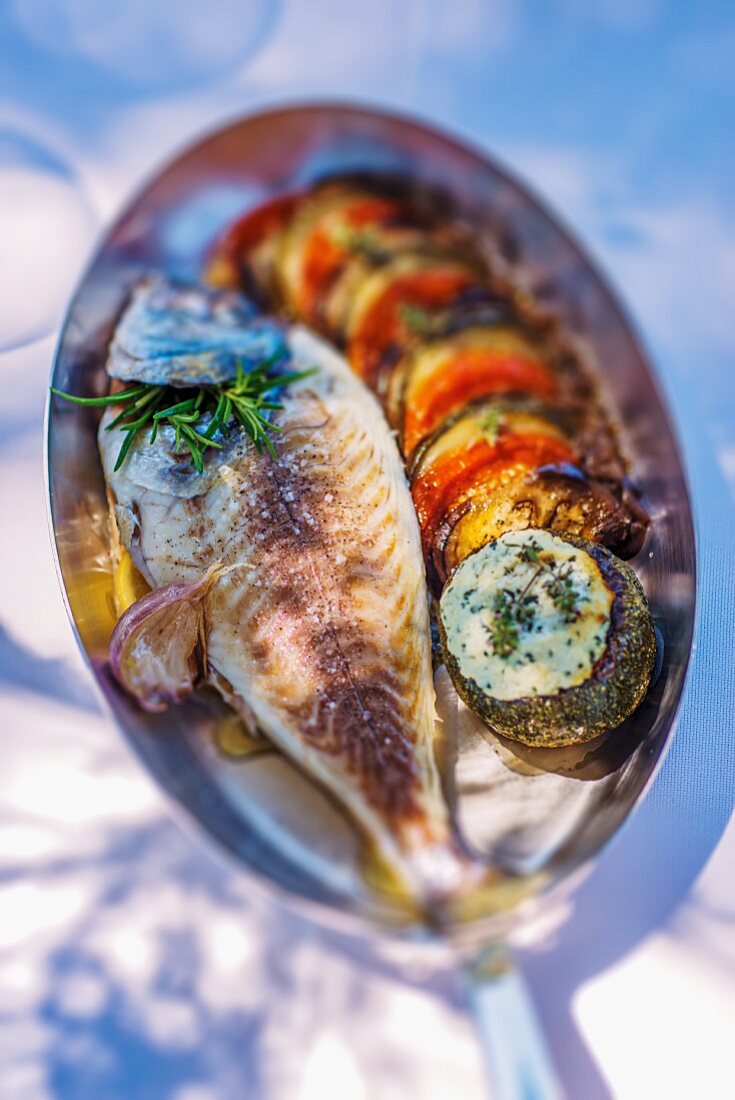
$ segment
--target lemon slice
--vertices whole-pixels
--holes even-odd
[[[215,732],[215,740],[218,748],[226,755],[232,757],[243,757],[274,750],[272,744],[262,737],[254,737],[247,730],[241,719],[236,715],[228,715],[218,723]]]
[[[123,549],[114,574],[114,591],[116,607],[118,615],[122,615],[129,607],[139,599],[150,592],[150,588],[146,581],[135,565],[129,553]]]

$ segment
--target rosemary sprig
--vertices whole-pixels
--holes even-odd
[[[113,469],[121,468],[133,443],[141,431],[149,431],[149,443],[154,443],[161,425],[167,424],[173,429],[176,452],[187,451],[198,474],[203,472],[206,448],[221,449],[220,438],[237,422],[250,437],[259,453],[266,449],[275,459],[276,453],[269,433],[282,430],[270,420],[271,412],[282,407],[276,398],[279,390],[291,383],[313,374],[315,369],[295,372],[272,373],[277,361],[273,356],[247,371],[239,361],[235,379],[218,384],[181,388],[165,385],[138,383],[117,393],[93,398],[78,397],[52,387],[54,394],[72,403],[90,407],[121,406],[121,410],[107,426],[106,431],[118,429],[125,434]]]

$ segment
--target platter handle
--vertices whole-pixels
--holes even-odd
[[[474,1018],[486,1065],[491,1100],[565,1100],[565,1096],[540,1027],[529,993],[505,945],[486,946],[472,957],[463,959],[462,970],[468,1003]]]

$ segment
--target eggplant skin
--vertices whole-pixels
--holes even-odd
[[[498,733],[529,746],[559,747],[585,743],[617,727],[638,707],[647,692],[655,664],[656,644],[653,622],[645,593],[634,571],[605,548],[595,543],[565,536],[564,541],[587,553],[597,562],[605,584],[614,593],[604,652],[592,668],[591,676],[579,685],[550,694],[502,701],[482,691],[474,680],[464,676],[447,644],[447,637],[440,613],[438,617],[443,656],[456,690],[468,707]]]
[[[540,466],[517,476],[488,494],[480,488],[447,510],[430,538],[425,540],[425,558],[429,583],[433,594],[438,597],[454,571],[467,554],[459,558],[453,545],[455,532],[467,513],[487,508],[488,522],[479,544],[471,545],[472,553],[505,531],[544,528],[567,539],[580,538],[602,544],[620,558],[629,559],[638,553],[645,540],[649,519],[628,479],[600,479],[589,470],[583,442],[580,448],[574,414],[563,408],[522,395],[505,395],[478,399],[457,410],[416,446],[406,463],[409,482],[413,485],[421,474],[423,464],[432,447],[444,434],[465,417],[481,410],[518,411],[540,416],[569,439],[571,448],[580,452],[575,462]]]

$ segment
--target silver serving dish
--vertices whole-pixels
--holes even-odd
[[[648,361],[620,305],[589,259],[538,200],[484,155],[427,126],[396,116],[336,105],[309,105],[258,114],[230,125],[192,146],[166,167],[138,194],[105,237],[71,304],[53,367],[53,385],[83,395],[104,392],[104,354],[115,321],[133,281],[152,268],[196,280],[211,240],[235,215],[269,196],[307,185],[325,174],[347,171],[388,172],[446,191],[480,236],[565,324],[599,373],[603,391],[623,426],[621,434],[653,521],[645,546],[633,563],[646,589],[661,636],[660,673],[644,704],[621,731],[575,755],[558,750],[523,754],[465,728],[453,773],[457,810],[467,834],[512,875],[514,885],[494,910],[444,933],[464,951],[500,942],[509,932],[551,906],[616,830],[649,785],[673,730],[690,653],[695,610],[695,545],[690,505],[677,441]],[[227,760],[214,748],[213,731],[222,709],[206,697],[153,717],[142,712],[117,690],[106,670],[107,644],[113,623],[104,485],[97,454],[95,412],[54,403],[48,416],[48,481],[51,519],[62,586],[75,632],[114,717],[144,764],[187,816],[218,849],[325,921],[417,940],[431,939],[433,933],[406,920],[392,904],[364,887],[358,839],[337,810],[279,754],[267,753],[238,761]],[[557,1095],[539,1068],[537,1095]],[[530,1044],[517,1057],[534,1060]]]

